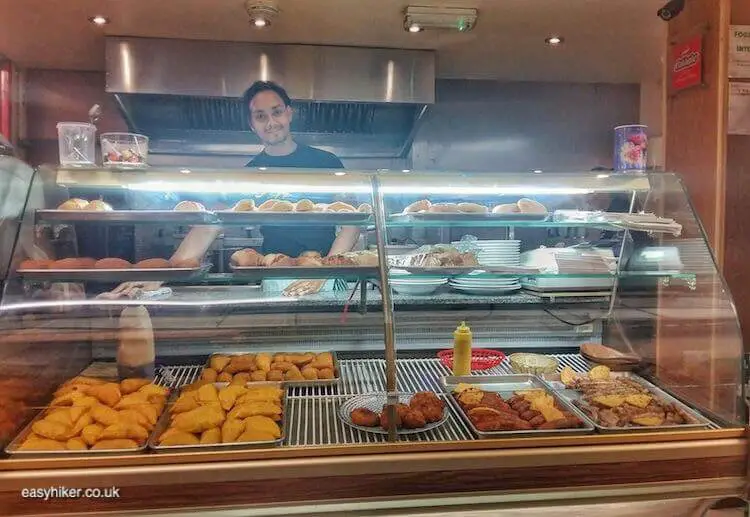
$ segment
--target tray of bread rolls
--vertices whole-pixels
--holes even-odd
[[[215,212],[222,222],[241,224],[276,224],[317,225],[325,224],[336,225],[360,225],[369,223],[371,219],[372,207],[369,203],[362,203],[358,207],[339,201],[331,203],[314,203],[308,199],[304,199],[294,202],[286,200],[270,199],[257,206],[252,199],[243,199],[236,203],[231,210]]]
[[[212,264],[198,264],[193,261],[187,261],[183,263],[172,263],[164,259],[146,259],[135,264],[119,258],[108,258],[97,260],[85,257],[79,258],[68,258],[55,261],[47,260],[26,260],[21,263],[16,274],[26,280],[57,282],[90,282],[111,283],[133,281],[193,281],[202,277],[210,270]]]
[[[234,252],[230,258],[230,267],[235,275],[256,279],[269,278],[369,278],[377,276],[378,255],[374,252],[368,251],[351,252],[323,257],[316,251],[307,251],[296,257],[290,257],[284,254],[274,253],[263,255],[251,248],[247,248]]]
[[[36,223],[142,223],[146,222],[164,224],[193,225],[218,224],[218,219],[214,213],[206,211],[144,210],[123,210],[101,211],[75,210],[36,210]]]
[[[390,215],[389,220],[398,223],[407,223],[433,220],[438,221],[452,220],[465,221],[486,221],[490,222],[515,221],[545,221],[549,215],[547,208],[543,204],[531,199],[523,198],[514,203],[500,204],[491,208],[485,205],[465,202],[459,203],[433,203],[426,199],[415,202],[406,207],[402,213]]]
[[[270,267],[243,267],[230,265],[230,268],[235,275],[251,279],[275,278],[294,279],[305,279],[352,278],[360,279],[363,278],[376,278],[378,275],[378,268],[367,266],[330,266],[312,267],[292,266]]]
[[[286,386],[336,386],[340,380],[340,365],[336,352],[331,351],[323,352],[298,352],[276,353],[267,352],[220,354],[213,354],[207,359],[198,382],[224,382],[236,384],[274,382],[280,382]]]

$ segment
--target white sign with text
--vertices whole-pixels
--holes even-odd
[[[750,25],[735,25],[730,27],[729,71],[729,78],[750,78]]]
[[[729,102],[728,133],[732,135],[750,135],[750,83],[730,83]]]

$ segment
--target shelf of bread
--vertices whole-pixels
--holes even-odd
[[[298,257],[291,257],[278,253],[263,255],[250,248],[236,251],[230,258],[230,267],[234,274],[246,279],[283,278],[373,278],[378,276],[378,256],[376,252],[367,251],[351,252],[323,257],[316,251],[305,251]]]
[[[112,257],[98,260],[88,257],[54,260],[40,260],[28,259],[21,262],[17,271],[18,275],[26,280],[57,282],[101,282],[106,283],[136,281],[195,281],[204,276],[211,268],[211,264],[202,264],[195,260],[189,260],[176,262],[160,258],[149,258],[133,264],[126,260]]]

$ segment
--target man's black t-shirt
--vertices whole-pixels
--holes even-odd
[[[305,251],[319,251],[324,257],[328,254],[335,237],[335,227],[327,226],[321,227],[307,226],[296,228],[288,226],[264,226],[260,229],[264,239],[262,250],[264,254],[273,253],[281,253],[295,258]],[[283,156],[274,156],[262,152],[253,158],[246,166],[251,167],[260,167],[336,169],[344,168],[338,157],[331,153],[305,145],[299,145],[293,153]]]

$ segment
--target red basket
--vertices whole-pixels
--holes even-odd
[[[489,369],[499,365],[505,360],[506,356],[503,352],[494,350],[484,349],[472,349],[471,362],[471,369],[472,371]],[[453,365],[453,349],[439,351],[437,355],[443,365],[452,371]]]

